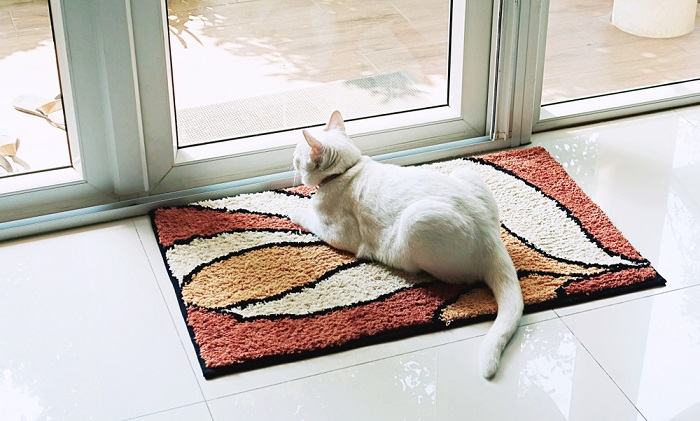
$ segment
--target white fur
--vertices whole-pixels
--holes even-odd
[[[502,351],[517,328],[523,309],[521,290],[515,269],[500,237],[500,225],[497,206],[489,189],[477,174],[466,168],[456,170],[448,176],[428,169],[378,163],[362,154],[345,133],[342,117],[336,110],[325,128],[313,133],[304,130],[304,139],[296,146],[294,165],[305,185],[314,186],[321,184],[309,208],[292,210],[289,217],[334,247],[352,252],[361,258],[371,259],[408,272],[424,271],[445,282],[469,283],[483,280],[492,290],[498,305],[498,315],[482,344],[480,355],[480,371],[485,378],[490,378],[496,373]]]

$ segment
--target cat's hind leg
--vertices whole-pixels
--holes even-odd
[[[473,274],[469,269],[467,263],[473,253],[470,242],[463,240],[474,234],[466,221],[464,216],[457,213],[454,208],[440,201],[429,199],[424,199],[412,204],[403,211],[396,230],[397,234],[393,242],[396,246],[395,259],[390,265],[406,270],[406,268],[425,271],[442,281],[454,283],[461,283],[468,282],[473,278]]]

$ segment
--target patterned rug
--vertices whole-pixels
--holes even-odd
[[[497,307],[489,290],[482,286],[462,286],[440,283],[426,275],[408,275],[371,262],[357,260],[351,255],[329,247],[288,220],[285,215],[294,208],[307,206],[313,189],[298,187],[197,202],[187,206],[156,209],[150,217],[205,377],[210,378],[227,373],[280,363],[493,318]],[[590,200],[552,157],[543,148],[529,148],[429,164],[430,168],[447,173],[462,165],[475,169],[492,189],[501,213],[503,238],[518,270],[527,311],[540,310],[666,284],[664,280],[610,222],[603,212]]]

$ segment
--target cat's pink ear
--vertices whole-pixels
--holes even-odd
[[[323,153],[324,149],[323,144],[310,133],[306,130],[301,130],[307,143],[311,147],[310,158],[314,161],[319,160]]]
[[[344,121],[342,116],[339,111],[338,112],[337,110],[332,113],[328,123],[326,126],[325,130],[332,130],[337,129],[343,131],[345,131]]]

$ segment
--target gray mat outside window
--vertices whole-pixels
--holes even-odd
[[[412,80],[403,72],[396,72],[347,81],[340,81],[298,90],[257,97],[253,97],[227,102],[177,110],[178,143],[180,147],[225,139],[237,138],[294,128],[323,124],[334,109],[340,110],[346,119],[371,116],[438,105],[428,94],[420,90]]]

